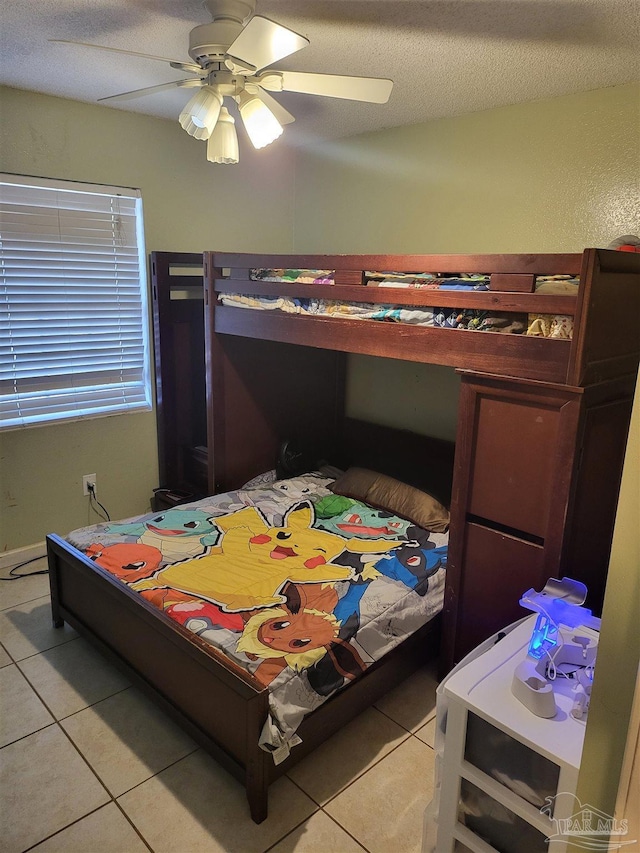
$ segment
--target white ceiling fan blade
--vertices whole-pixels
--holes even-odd
[[[261,16],[254,16],[228,49],[227,54],[232,58],[248,64],[257,70],[264,68],[306,47],[309,43],[308,39],[281,25]]]
[[[334,75],[304,72],[284,71],[269,71],[259,77],[258,81],[262,87],[271,91],[286,91],[382,104],[388,102],[394,83],[389,79]]]
[[[158,56],[127,50],[87,43],[61,39],[48,39],[51,42],[91,48],[111,52],[140,57],[143,58],[166,62],[172,65],[172,67],[191,72],[201,72],[202,68],[198,65],[193,64]]]
[[[111,102],[124,101],[177,87],[194,87],[203,85],[203,81],[197,77],[192,79],[175,81],[144,88],[97,99],[100,102]]]
[[[279,102],[256,84],[249,83],[245,85],[245,89],[252,94],[255,94],[271,111],[281,125],[289,124],[295,121],[295,117],[284,108]]]

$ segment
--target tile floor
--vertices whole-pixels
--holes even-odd
[[[259,826],[250,821],[244,789],[68,626],[58,631],[51,626],[47,575],[0,583],[0,849],[4,853],[144,853],[196,853],[202,852],[273,853],[420,853],[424,810],[432,795],[435,679],[431,670],[420,670],[270,787],[269,818]],[[45,560],[27,566],[26,571],[44,567]]]

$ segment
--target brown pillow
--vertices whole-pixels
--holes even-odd
[[[434,532],[444,532],[448,529],[450,517],[447,509],[431,495],[388,476],[366,469],[353,467],[349,469],[327,487],[335,493],[365,502],[376,507],[388,510],[413,522],[424,529]]]

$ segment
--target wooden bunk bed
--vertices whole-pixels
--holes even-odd
[[[204,320],[203,257],[199,254],[154,252],[150,259],[151,287],[153,314],[159,473],[160,483],[154,498],[154,508],[170,507],[186,500],[205,496],[208,484],[207,457],[206,451],[207,433]]]
[[[427,636],[441,631],[441,660],[444,671],[484,638],[521,615],[518,598],[529,587],[541,588],[549,577],[572,576],[588,584],[590,607],[600,612],[639,358],[640,257],[594,248],[576,255],[374,256],[287,256],[205,253],[204,308],[208,491],[213,494],[236,488],[252,477],[273,467],[282,439],[296,439],[310,458],[374,468],[451,501],[451,527],[443,613],[304,719],[299,732],[303,742],[277,767],[257,743],[268,708],[268,692],[222,654],[161,613],[59,537],[48,537],[54,623],[68,622],[100,647],[246,785],[253,820],[267,816],[267,785],[424,660]],[[462,373],[456,452],[448,443],[354,420],[344,412],[346,354],[354,352],[451,366]],[[521,314],[541,313],[574,317],[573,340],[552,340],[514,335],[253,310],[221,304],[220,294],[307,297],[367,303],[480,309]],[[369,270],[487,274],[490,290],[470,293],[372,287],[364,282]],[[333,270],[333,284],[305,284],[251,280],[251,269]],[[574,296],[535,293],[537,275],[580,276]],[[156,272],[172,263],[171,253],[155,253]],[[198,256],[180,256],[175,262],[197,261]]]

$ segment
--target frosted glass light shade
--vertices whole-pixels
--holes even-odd
[[[269,108],[256,96],[243,91],[238,97],[239,110],[244,124],[250,139],[256,149],[260,149],[271,143],[283,133],[283,128]]]
[[[224,105],[220,111],[218,121],[207,142],[207,160],[214,163],[234,164],[239,162],[239,150],[234,118],[230,114]]]
[[[208,139],[215,127],[222,106],[223,98],[217,90],[210,86],[204,86],[192,97],[179,116],[180,125],[190,135],[198,139]]]

